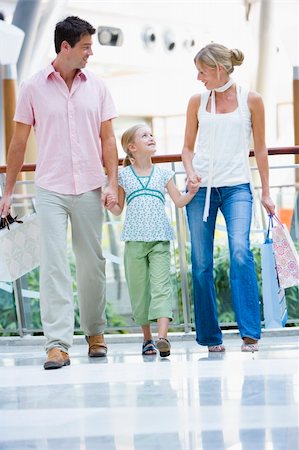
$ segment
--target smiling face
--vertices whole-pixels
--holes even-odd
[[[70,45],[67,41],[62,42],[62,47],[64,50],[64,54],[66,58],[69,65],[74,69],[81,69],[85,67],[88,61],[89,56],[93,55],[92,48],[92,36],[89,34],[82,36],[80,40],[72,47]]]
[[[198,71],[197,79],[203,83],[208,90],[212,90],[221,86],[227,82],[229,78],[228,74],[223,67],[224,66],[219,65],[218,67],[212,67],[199,61],[195,64]]]
[[[134,139],[132,143],[129,144],[128,148],[133,155],[136,151],[139,154],[148,154],[153,155],[156,151],[156,142],[153,136],[152,132],[150,128],[146,126],[138,128],[134,135]]]

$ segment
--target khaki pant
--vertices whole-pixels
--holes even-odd
[[[46,338],[45,350],[55,347],[61,348],[65,352],[72,345],[74,328],[74,308],[72,282],[67,257],[67,234],[68,222],[70,219],[72,234],[72,247],[75,255],[77,287],[81,329],[87,335],[93,335],[102,334],[106,325],[105,306],[105,260],[102,254],[101,243],[102,212],[101,197],[101,188],[79,195],[63,195],[36,187],[36,206],[41,238],[40,291],[40,297],[41,317],[44,334]]]
[[[131,302],[133,318],[138,325],[145,325],[160,318],[164,317],[172,319],[172,290],[170,278],[170,245],[169,241],[146,242],[133,241],[125,242],[125,252],[124,256],[125,272]]]

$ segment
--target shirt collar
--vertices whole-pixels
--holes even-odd
[[[46,78],[48,79],[49,78],[51,74],[55,73],[55,70],[52,64],[52,63],[46,67],[44,71],[45,77]],[[80,80],[87,80],[87,73],[85,71],[81,70],[79,70],[76,76],[77,78],[78,76],[82,79]]]

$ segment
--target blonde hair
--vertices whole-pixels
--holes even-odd
[[[220,44],[215,43],[211,43],[202,48],[196,55],[194,58],[195,65],[200,61],[210,67],[219,69],[219,66],[223,66],[227,73],[230,74],[234,71],[234,66],[238,66],[242,64],[244,59],[244,55],[242,51],[238,49],[230,49]]]
[[[126,154],[126,156],[124,159],[123,164],[125,167],[130,165],[132,164],[132,160],[134,160],[134,156],[133,155],[128,148],[130,144],[134,143],[136,133],[139,129],[144,127],[148,125],[145,124],[136,124],[128,129],[122,134],[121,139],[121,144],[123,149]]]

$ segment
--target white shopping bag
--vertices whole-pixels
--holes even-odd
[[[269,235],[271,231],[272,219],[270,216],[269,221],[268,232],[265,241],[261,247],[261,258],[262,280],[263,310],[264,310],[265,328],[280,328],[285,326],[288,318],[287,307],[286,303],[285,290],[280,286],[278,276],[276,264],[274,255],[273,242]]]
[[[284,223],[283,225],[275,215],[273,218],[277,220],[272,229],[272,235],[274,255],[279,279],[279,283],[282,288],[286,288],[299,285],[299,257],[297,251],[289,233],[288,229]]]
[[[7,228],[0,230],[0,281],[14,281],[40,265],[40,253],[39,232],[36,213],[33,214],[22,218],[23,223],[14,223],[10,225],[10,231]]]

